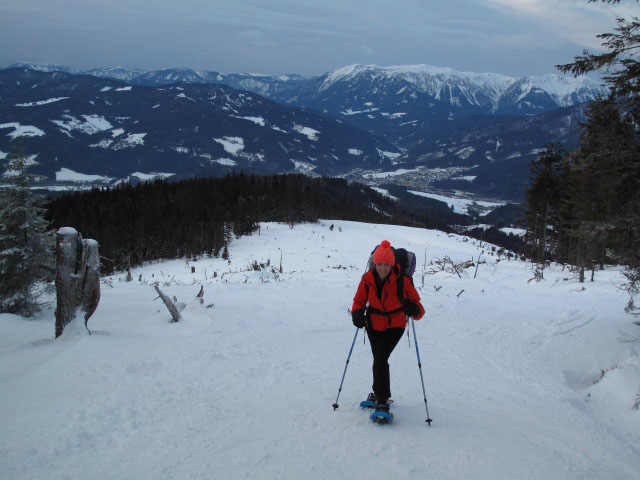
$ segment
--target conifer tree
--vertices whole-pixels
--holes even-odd
[[[548,247],[557,255],[557,239],[549,238],[553,233],[558,231],[558,224],[561,198],[567,181],[568,167],[565,150],[559,145],[549,144],[546,150],[540,153],[538,159],[532,162],[531,167],[533,178],[526,191],[527,207],[528,240],[532,256],[537,261],[542,263],[545,259],[545,253]],[[552,231],[549,227],[555,227]]]
[[[6,180],[11,184],[0,189],[0,311],[30,316],[37,310],[38,284],[52,280],[54,264],[53,249],[53,235],[47,231],[47,223],[44,218],[45,210],[41,205],[41,198],[33,193],[29,187],[29,175],[25,172],[29,158],[22,147],[18,147],[15,153],[10,156],[7,166]]]
[[[605,73],[604,79],[611,91],[610,99],[597,102],[592,105],[588,122],[581,138],[580,147],[575,155],[576,161],[572,174],[572,187],[568,193],[568,203],[573,204],[574,214],[583,232],[592,236],[585,245],[599,248],[602,264],[605,248],[611,249],[622,264],[627,266],[628,290],[632,297],[629,310],[634,310],[633,297],[640,289],[637,282],[640,278],[640,161],[640,63],[637,56],[640,51],[640,19],[634,15],[630,20],[617,17],[614,32],[597,35],[603,41],[604,53],[593,53],[586,50],[571,63],[555,66],[561,71],[578,75],[601,70]],[[620,0],[589,0],[589,3],[620,3]],[[584,206],[579,197],[591,204]]]

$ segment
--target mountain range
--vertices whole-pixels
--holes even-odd
[[[134,173],[163,172],[179,175],[214,174],[237,168],[258,172],[305,171],[325,175],[341,175],[401,167],[414,169],[453,168],[460,181],[448,180],[438,186],[460,188],[467,191],[505,198],[519,198],[528,178],[528,162],[550,141],[561,142],[571,149],[576,143],[586,103],[608,92],[598,81],[586,77],[572,78],[559,75],[546,75],[517,78],[499,74],[462,72],[447,68],[422,65],[391,67],[352,65],[318,76],[289,75],[229,74],[183,68],[147,71],[118,68],[97,68],[79,73],[58,65],[21,64],[0,71],[0,129],[12,124],[31,125],[49,134],[30,138],[29,144],[39,143],[33,171],[51,180],[63,157],[65,168],[118,181]],[[19,127],[0,137],[0,151],[6,152],[19,131]],[[145,133],[133,147],[120,148],[124,139]],[[87,118],[103,119],[100,127],[63,127],[90,123]],[[397,180],[416,187],[411,175],[403,175]],[[499,177],[507,173],[504,183]],[[65,96],[64,100],[50,101]]]

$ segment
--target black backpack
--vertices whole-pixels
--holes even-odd
[[[413,285],[413,277],[416,267],[416,257],[414,253],[403,248],[397,248],[391,247],[392,251],[394,252],[395,260],[394,270],[398,278],[397,285],[397,294],[398,298],[402,303],[403,297],[404,281],[402,277],[408,277]],[[367,267],[367,271],[374,269],[373,256],[379,245],[377,245],[372,251],[369,257]]]

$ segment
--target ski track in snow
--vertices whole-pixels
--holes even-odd
[[[45,311],[32,321],[9,315],[0,315],[0,473],[10,479],[112,479],[168,478],[217,479],[329,478],[380,479],[631,479],[640,472],[640,452],[637,447],[640,415],[632,409],[633,391],[620,401],[605,375],[596,385],[602,369],[623,365],[639,387],[638,345],[618,343],[618,330],[631,322],[622,310],[627,299],[613,284],[622,280],[618,271],[597,272],[595,284],[585,283],[585,292],[568,272],[547,271],[543,283],[526,283],[533,275],[526,264],[484,255],[475,280],[472,267],[460,277],[443,272],[421,278],[426,246],[427,261],[447,255],[457,261],[478,257],[479,247],[461,237],[428,230],[325,220],[320,224],[297,225],[263,224],[260,234],[235,240],[230,246],[231,264],[220,259],[180,260],[149,264],[133,271],[135,281],[127,284],[119,274],[102,284],[102,300],[89,325],[95,335],[67,336],[53,341],[53,310]],[[391,358],[394,425],[374,425],[357,405],[370,390],[371,354],[359,331],[336,412],[332,408],[354,332],[348,311],[370,249],[383,238],[416,252],[418,266],[414,279],[428,313],[416,326],[432,425],[427,426],[413,339],[402,338]],[[149,283],[158,279],[164,292],[186,303],[183,323],[168,324],[169,315]],[[247,270],[253,260],[278,266],[282,249],[283,274]],[[201,282],[205,289],[204,306],[193,301]]]

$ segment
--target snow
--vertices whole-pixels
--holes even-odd
[[[398,153],[390,152],[377,149],[379,155],[392,159],[392,160],[397,158],[402,154]]]
[[[212,161],[214,162],[224,166],[233,166],[237,165],[237,162],[234,160],[227,158],[220,158]]]
[[[44,131],[34,126],[28,125],[22,125],[17,122],[10,123],[0,124],[0,129],[11,128],[15,130],[7,135],[14,139],[21,137],[28,137],[41,136],[46,135]]]
[[[214,138],[214,141],[221,144],[226,152],[231,153],[229,154],[235,155],[239,152],[244,149],[244,142],[243,138],[239,137],[228,137],[226,136],[221,139],[217,138]]]
[[[365,178],[375,178],[382,179],[402,175],[419,171],[419,169],[399,169],[389,172],[383,172],[367,174],[362,175]]]
[[[315,169],[316,165],[311,163],[302,161],[296,160],[291,159],[290,161],[294,164],[295,170],[298,172],[308,173]]]
[[[93,182],[108,182],[112,180],[111,177],[96,175],[90,175],[79,173],[67,168],[62,168],[56,172],[56,181],[76,182],[80,183]]]
[[[356,64],[343,67],[326,74],[319,91],[328,89],[338,81],[353,81],[357,76],[365,74],[368,79],[376,79],[384,83],[394,79],[400,79],[409,83],[419,90],[428,94],[439,100],[445,100],[454,105],[462,105],[461,99],[465,99],[470,105],[484,105],[488,103],[495,109],[502,95],[515,86],[519,91],[520,100],[534,89],[541,89],[547,92],[559,105],[564,106],[589,101],[596,95],[606,96],[607,90],[600,82],[588,77],[573,77],[553,74],[517,78],[495,73],[482,73],[458,71],[448,67],[440,67],[428,65],[410,65],[394,66],[360,65]],[[346,115],[363,113],[359,111],[346,110],[340,113]],[[403,86],[396,94],[402,94],[406,87]],[[414,90],[410,97],[416,98]],[[454,89],[459,95],[453,95]]]
[[[112,87],[108,86],[106,86],[102,88],[101,87],[100,92],[106,92],[112,90]]]
[[[476,176],[462,176],[458,177],[452,177],[451,180],[458,180],[463,181],[472,182],[478,177]]]
[[[87,115],[81,115],[84,121],[68,114],[63,115],[64,120],[50,120],[68,133],[71,131],[79,131],[88,135],[93,135],[93,134],[111,129],[113,125],[103,117],[95,114]]]
[[[320,132],[312,128],[299,125],[295,124],[297,125],[294,125],[294,130],[303,135],[307,136],[308,139],[313,141],[317,141],[318,140],[318,136]]]
[[[580,97],[583,92],[598,92],[601,96],[606,96],[608,90],[598,81],[586,76],[579,76],[577,77],[554,74],[547,74],[543,75],[522,77],[521,81],[521,87],[522,95],[519,97],[522,98],[533,89],[540,88],[546,92],[561,106],[566,106],[581,102],[576,102],[572,97],[574,94]],[[587,97],[581,100],[586,101]]]
[[[469,207],[473,207],[475,205],[488,209],[498,207],[505,204],[502,202],[479,201],[467,198],[448,197],[443,195],[409,190],[409,193],[416,195],[435,199],[447,203],[451,208],[452,206],[454,212],[462,214],[469,214]]]
[[[183,93],[179,93],[181,94],[176,95],[176,98],[184,98],[192,101],[196,101],[195,100]]]
[[[470,146],[463,148],[456,152],[455,155],[462,159],[468,159],[474,152],[476,147]]]
[[[127,87],[116,88],[115,91],[119,91],[117,92],[124,91],[130,91],[132,90],[132,86],[125,86]]]
[[[33,102],[18,104],[14,106],[20,107],[24,107],[39,106],[48,104],[64,100],[69,98],[71,97],[56,97],[58,98],[53,98],[45,100]]]
[[[264,127],[265,125],[265,121],[263,117],[259,117],[245,116],[246,117],[231,115],[233,117],[250,121]]]
[[[152,180],[158,178],[167,178],[172,176],[176,174],[172,173],[154,172],[149,173],[135,172],[134,172],[129,175],[135,177],[136,177],[144,181]]]
[[[34,154],[28,156],[24,161],[25,169],[31,166],[39,164],[35,160],[39,154]],[[20,170],[7,169],[3,175],[5,177],[11,177],[16,176],[20,174]],[[3,152],[0,152],[0,159],[4,159],[7,154],[3,154]]]
[[[499,229],[506,234],[511,234],[517,236],[523,237],[526,233],[526,230],[518,228],[504,227]]]
[[[388,190],[382,188],[376,187],[371,187],[372,189],[386,197],[387,197],[395,201],[396,201],[400,200],[396,197],[390,194]]]
[[[341,114],[346,116],[359,114],[364,113],[368,113],[377,111],[380,108],[371,108],[364,110],[354,110],[350,108],[348,108],[345,110],[340,112]]]
[[[113,140],[109,139],[103,139],[98,142],[94,144],[90,144],[89,146],[93,148],[102,148],[106,149],[110,147],[113,143]]]
[[[231,263],[221,259],[179,260],[152,264],[132,270],[134,282],[123,282],[124,274],[103,279],[101,302],[89,323],[94,335],[77,334],[54,340],[53,308],[29,320],[7,314],[0,315],[0,468],[5,479],[122,478],[383,479],[391,478],[565,480],[637,478],[640,465],[637,443],[640,415],[633,408],[640,383],[639,344],[618,342],[619,330],[634,332],[630,317],[623,312],[627,297],[617,287],[623,276],[614,269],[597,272],[594,283],[579,284],[573,275],[554,266],[546,271],[543,282],[527,282],[533,276],[529,265],[496,257],[466,238],[423,229],[333,221],[304,225],[263,224],[260,234],[234,240],[230,246]],[[428,427],[414,345],[403,339],[390,357],[395,424],[375,426],[357,405],[370,390],[371,353],[359,330],[336,411],[332,408],[355,331],[347,312],[371,248],[383,238],[414,251],[419,259],[415,280],[428,314],[415,324],[432,426]],[[420,278],[431,261],[446,255],[458,262],[477,257],[483,249],[482,264],[462,272],[462,277],[442,271]],[[185,305],[182,323],[169,323],[169,315],[150,284],[159,280],[162,291]],[[282,253],[283,274],[248,268],[255,261],[278,265]],[[193,301],[204,284],[204,304]]]
[[[357,156],[361,155],[364,152],[361,150],[353,148],[349,148],[348,151],[349,154]]]
[[[144,145],[144,138],[148,133],[129,133],[124,137],[119,140],[117,144],[112,147],[114,150],[118,150],[126,148],[131,148]]]
[[[64,235],[74,235],[78,233],[77,230],[72,227],[62,227],[57,230],[58,235],[59,234]]]

